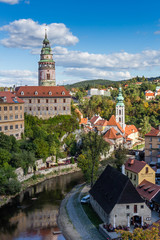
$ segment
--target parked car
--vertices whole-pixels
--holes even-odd
[[[84,196],[81,200],[82,205],[83,204],[91,202],[90,201],[90,195],[88,195]]]

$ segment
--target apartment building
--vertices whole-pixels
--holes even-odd
[[[64,86],[23,86],[15,88],[15,95],[24,101],[24,112],[31,115],[36,116],[39,118],[46,119],[53,117],[57,115],[70,115],[71,113],[71,96]]]
[[[152,127],[150,132],[145,135],[145,161],[148,163],[157,164],[155,163],[160,162],[160,129],[156,129]]]
[[[3,91],[5,92],[0,92],[0,132],[2,132],[7,135],[12,135],[16,137],[16,139],[20,139],[21,138],[21,134],[24,133],[24,104],[23,100],[19,98],[12,93],[8,91]]]

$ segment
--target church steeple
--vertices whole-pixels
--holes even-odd
[[[53,60],[53,56],[51,46],[50,48],[50,43],[47,37],[47,29],[45,29],[45,37],[43,41],[43,46],[41,50],[40,60],[38,64],[39,64],[39,70],[38,68],[39,78],[39,86],[54,86],[56,85],[55,78],[55,61]]]
[[[123,88],[119,87],[119,93],[117,98],[116,111],[116,121],[120,123],[120,124],[123,129],[124,131],[125,129],[125,106],[123,100],[124,102],[124,98],[122,94],[122,89]]]

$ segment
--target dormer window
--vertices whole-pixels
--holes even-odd
[[[53,92],[49,91],[49,95],[52,95],[52,93]]]
[[[38,93],[39,92],[35,91],[35,95],[38,95]]]
[[[66,92],[62,91],[62,95],[65,95],[65,93]]]
[[[24,93],[25,92],[21,91],[21,95],[24,95]]]
[[[6,102],[7,100],[6,96],[3,97],[3,102]]]

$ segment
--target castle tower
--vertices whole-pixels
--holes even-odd
[[[124,98],[122,94],[122,89],[120,86],[119,91],[119,93],[117,98],[116,111],[116,121],[120,123],[120,124],[124,131],[125,129],[125,106],[123,102]]]
[[[55,74],[55,60],[54,62],[53,57],[52,51],[51,49],[49,40],[47,38],[47,32],[45,28],[45,39],[43,41],[43,46],[41,50],[40,60],[38,64],[39,64],[38,75],[39,82],[39,86],[54,86],[56,85]]]

